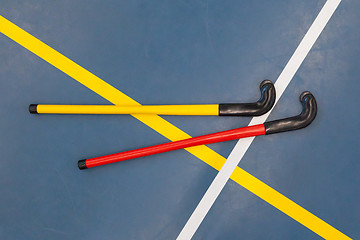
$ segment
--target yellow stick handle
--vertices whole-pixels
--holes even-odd
[[[169,115],[219,115],[219,104],[190,105],[154,105],[132,106],[101,105],[54,105],[32,104],[29,109],[30,113],[51,114],[146,114]]]
[[[261,96],[257,102],[247,103],[232,103],[210,104],[188,105],[144,105],[136,106],[100,105],[56,105],[30,104],[29,109],[30,113],[51,114],[146,114],[169,115],[202,115],[225,116],[241,116],[245,117],[254,116],[259,116],[269,111],[275,103],[276,95],[274,84],[269,80],[265,80],[260,84]]]

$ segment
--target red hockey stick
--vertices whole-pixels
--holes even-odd
[[[316,116],[317,110],[317,105],[314,96],[309,92],[303,92],[300,97],[300,100],[303,106],[303,109],[300,115],[284,119],[267,122],[261,124],[219,132],[178,141],[166,143],[148,147],[137,149],[95,158],[85,159],[78,161],[78,166],[80,170],[102,165],[146,156],[175,150],[195,146],[214,143],[255,136],[266,135],[305,128],[307,126],[313,121]]]

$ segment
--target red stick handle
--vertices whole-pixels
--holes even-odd
[[[257,125],[240,128],[215,133],[191,138],[147,147],[123,152],[99,157],[88,159],[81,160],[77,163],[80,169],[84,169],[117,162],[146,156],[190,147],[195,146],[209,144],[213,143],[226,141],[243,138],[256,136],[261,135],[265,135],[265,129],[264,124]]]

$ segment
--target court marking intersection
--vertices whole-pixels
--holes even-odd
[[[341,1],[342,0],[328,0],[324,5],[293,54],[281,73],[275,83],[276,95],[276,100],[272,109],[264,115],[257,117],[253,117],[248,125],[250,126],[264,123],[296,73],[330,19],[336,10]],[[191,239],[203,221],[209,211],[225,186],[235,168],[237,167],[252,143],[255,137],[239,139],[222,168],[218,173],[202,198],[188,220],[178,236],[176,240],[182,240]]]

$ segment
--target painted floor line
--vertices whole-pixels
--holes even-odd
[[[186,240],[191,239],[197,230],[224,187],[246,152],[255,138],[253,136],[252,138],[240,139],[230,154],[227,160],[213,181],[180,233],[177,238],[177,240]],[[314,44],[342,0],[328,0],[324,5],[297,48],[275,83],[275,85],[277,96],[275,106],[280,98]],[[270,114],[272,110],[271,110],[266,114],[258,117],[254,117],[248,125],[254,125],[264,123]],[[318,234],[327,239],[340,239],[336,236],[330,236],[328,232],[322,235]]]
[[[85,86],[109,101],[118,105],[138,105],[140,104],[79,65],[63,55],[6,19],[0,15],[0,32],[28,50]],[[325,231],[336,234],[343,237],[337,239],[350,239],[327,223],[266,184],[237,166],[230,178],[243,187],[311,230],[321,235],[321,231]],[[189,135],[157,115],[144,115],[138,114],[133,116],[137,119],[167,138],[172,141],[184,139],[190,137]],[[225,162],[225,158],[206,146],[198,146],[185,149],[189,152],[210,166],[219,171]]]

